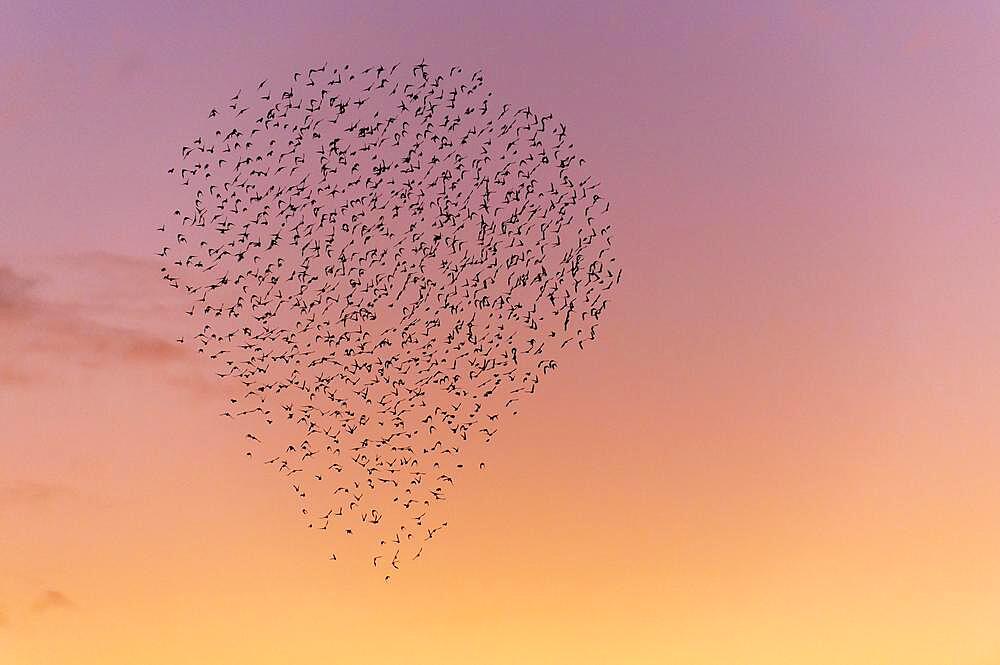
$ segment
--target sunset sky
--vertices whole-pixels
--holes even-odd
[[[988,665],[1000,662],[1000,6],[990,2],[527,2],[148,3],[44,3],[0,2],[0,665],[261,665],[275,663],[551,664],[827,664]],[[622,277],[596,343],[552,373],[495,438],[489,468],[452,492],[450,526],[431,551],[387,585],[369,569],[327,561],[328,541],[304,527],[286,481],[243,456],[243,428],[221,415],[228,397],[208,364],[173,339],[185,333],[184,302],[159,279],[158,227],[186,195],[166,175],[186,140],[204,130],[206,110],[259,81],[319,63],[413,63],[481,68],[496,96],[557,115],[609,198]]]

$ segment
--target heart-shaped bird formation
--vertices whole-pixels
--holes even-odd
[[[181,148],[183,164],[171,170],[194,196],[189,209],[177,211],[161,229],[171,241],[162,251],[164,279],[191,297],[192,344],[216,363],[218,375],[239,387],[226,416],[243,418],[253,424],[247,456],[264,461],[290,480],[308,525],[343,538],[368,539],[373,564],[389,574],[417,556],[442,526],[439,506],[464,470],[485,468],[480,456],[502,422],[568,352],[593,340],[610,291],[621,279],[611,249],[611,228],[598,220],[610,208],[554,117],[495,102],[480,71],[468,75],[458,66],[437,74],[422,62],[412,67],[318,67],[294,74],[284,87],[265,81],[209,113],[219,128]]]

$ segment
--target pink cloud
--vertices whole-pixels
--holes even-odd
[[[42,377],[42,370],[31,361],[33,356],[55,356],[63,363],[69,360],[87,367],[139,362],[156,364],[182,360],[188,353],[172,339],[123,321],[130,318],[126,311],[132,302],[142,299],[142,289],[126,290],[138,283],[158,285],[152,262],[100,253],[65,258],[61,260],[79,270],[79,283],[98,279],[109,285],[110,295],[78,299],[68,303],[62,303],[40,294],[40,280],[20,273],[8,266],[0,265],[0,346],[0,385],[13,387],[29,385]],[[114,291],[125,283],[125,291]]]

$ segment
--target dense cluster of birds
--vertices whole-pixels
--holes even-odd
[[[458,66],[436,73],[422,61],[414,66],[321,66],[296,72],[285,86],[263,81],[207,114],[218,127],[181,148],[182,164],[169,170],[193,196],[188,210],[176,209],[163,226],[162,278],[190,296],[191,333],[185,340],[214,361],[219,378],[235,382],[228,416],[254,423],[245,452],[288,478],[308,527],[370,542],[371,564],[389,577],[405,561],[415,559],[444,525],[438,508],[464,470],[485,468],[481,454],[500,426],[568,351],[594,340],[612,288],[620,281],[609,225],[599,220],[610,208],[561,125],[550,115],[495,102],[479,70],[470,74]]]

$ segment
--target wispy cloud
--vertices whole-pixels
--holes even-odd
[[[163,362],[182,358],[187,354],[177,343],[140,330],[112,326],[70,316],[62,318],[52,317],[47,319],[47,328],[43,333],[35,334],[26,344],[27,349],[39,353],[57,354],[63,358],[70,357],[87,366],[103,365],[123,361]]]
[[[55,610],[77,609],[77,605],[63,592],[56,590],[45,590],[32,604],[31,609],[36,612],[45,612]]]
[[[15,386],[26,386],[33,382],[32,376],[27,372],[16,367],[0,365],[0,385]]]
[[[65,485],[50,483],[23,482],[8,484],[0,484],[0,512],[10,509],[17,508],[44,506],[59,500],[76,496],[76,491]]]
[[[0,317],[12,317],[24,315],[26,307],[30,304],[30,291],[34,285],[35,281],[17,273],[8,266],[0,265]]]
[[[51,267],[57,274],[61,268],[68,274],[39,276],[25,274],[9,266],[0,265],[0,386],[13,387],[28,386],[43,377],[46,369],[59,364],[31,362],[43,355],[62,363],[71,362],[88,367],[104,366],[123,363],[167,363],[184,359],[189,353],[167,335],[160,332],[168,299],[162,295],[165,290],[159,283],[154,262],[102,253],[57,258]]]

